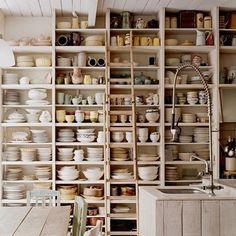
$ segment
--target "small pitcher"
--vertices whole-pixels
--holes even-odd
[[[201,46],[206,44],[205,37],[205,33],[202,31],[197,30],[196,43],[197,46]]]

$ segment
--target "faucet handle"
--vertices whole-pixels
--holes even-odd
[[[205,173],[204,171],[200,171],[198,174],[198,177],[202,177],[206,174]]]

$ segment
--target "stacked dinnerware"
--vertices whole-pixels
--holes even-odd
[[[191,92],[187,92],[187,102],[191,105],[195,105],[198,101],[198,92],[196,91],[189,91]]]
[[[138,128],[138,138],[141,143],[146,142],[148,139],[148,128]]]
[[[6,199],[11,200],[15,200],[24,199],[26,196],[26,189],[24,184],[7,184],[3,186],[3,198]]]
[[[209,128],[205,127],[200,127],[202,128],[198,127],[200,128],[195,128],[194,131],[194,142],[199,143],[205,143],[209,142]]]
[[[159,168],[158,166],[142,166],[138,167],[138,174],[140,178],[140,179],[144,180],[149,181],[155,180],[158,176],[158,172]]]
[[[35,161],[36,159],[36,153],[37,149],[35,148],[20,148],[21,154],[21,161],[32,162],[30,161]]]
[[[22,123],[26,122],[26,120],[24,116],[24,115],[17,111],[13,111],[15,112],[10,113],[8,116],[6,120],[4,120],[4,122],[9,123]]]
[[[101,168],[95,167],[93,168],[88,168],[83,171],[84,176],[89,180],[93,181],[101,179],[104,173],[104,172]]]
[[[142,153],[144,154],[140,154],[138,157],[138,161],[157,161],[160,157],[156,154],[148,154]]]
[[[95,141],[96,138],[95,129],[78,129],[77,132],[77,141],[84,143],[88,142],[92,142]]]
[[[15,91],[9,91],[8,89],[4,95],[4,104],[7,105],[19,105],[20,103],[20,96],[19,92]]]
[[[165,108],[165,121],[169,123],[171,123],[172,119],[172,108]],[[177,107],[175,109],[175,122],[179,121],[178,120],[181,116],[181,108]]]
[[[46,130],[31,130],[32,136],[32,141],[35,143],[46,143],[50,140],[48,140],[48,135]]]
[[[37,148],[37,160],[40,161],[51,161],[52,159],[52,148],[50,147],[39,147],[41,148]]]
[[[33,67],[35,65],[34,60],[35,59],[31,56],[29,55],[25,55],[23,56],[17,56],[16,59],[16,66],[19,67]]]
[[[87,147],[87,156],[86,160],[89,161],[100,161],[104,160],[103,149],[104,148],[101,148]]]
[[[29,96],[30,100],[27,100],[26,103],[28,105],[39,105],[43,106],[44,105],[48,105],[49,103],[50,102],[44,99],[47,98],[47,90],[45,89],[40,89],[34,88],[36,89],[30,89],[28,93],[28,98]]]
[[[72,161],[73,159],[74,154],[73,151],[75,149],[71,148],[58,148],[57,157],[58,160],[61,161]]]
[[[75,141],[74,134],[73,130],[69,128],[64,128],[66,129],[60,129],[58,133],[58,136],[57,141],[60,142],[73,142]]]
[[[125,137],[124,132],[118,131],[115,131],[111,132],[111,135],[112,141],[117,142],[122,142],[123,141]]]
[[[4,149],[3,156],[5,161],[16,161],[20,160],[20,152],[18,147],[7,147]]]
[[[178,168],[175,166],[166,166],[165,171],[165,179],[168,180],[172,181],[177,180],[181,177],[179,177]]]
[[[41,110],[39,109],[27,109],[25,110],[29,113],[26,114],[28,124],[29,123],[37,123],[39,122],[39,118]]]
[[[35,168],[35,175],[38,180],[47,180],[51,179],[51,167],[49,166],[39,166]]]
[[[191,135],[180,135],[179,138],[179,142],[182,143],[192,143],[192,139],[193,139]]]
[[[56,172],[58,172],[58,178],[62,180],[68,181],[72,181],[78,179],[79,175],[79,171],[76,168],[76,166],[62,166],[64,167],[60,167],[62,168]]]
[[[104,141],[104,131],[98,131],[97,142],[99,143],[103,143]]]
[[[177,98],[177,102],[182,105],[186,103],[187,99],[184,93],[180,92],[179,92],[176,94]]]
[[[59,186],[58,189],[60,192],[60,196],[62,200],[74,200],[75,198],[76,195],[77,197],[77,186],[75,185],[61,185],[63,186]]]
[[[133,177],[131,172],[126,168],[119,168],[121,169],[116,169],[112,170],[112,179],[132,179],[132,177]]]
[[[19,80],[18,82],[18,75],[13,73],[4,73],[3,76],[3,84],[18,84]]]
[[[111,151],[111,160],[114,161],[125,161],[129,160],[129,156],[128,149],[122,148],[112,148]]]
[[[51,189],[51,183],[40,182],[38,183],[33,183],[33,189]]]
[[[209,149],[207,148],[197,148],[199,149],[195,149],[195,153],[201,158],[205,160],[209,160]]]
[[[83,161],[84,159],[84,150],[82,149],[78,149],[80,150],[75,150],[74,153],[74,158],[73,156],[74,161]]]
[[[182,122],[185,123],[195,123],[196,121],[196,115],[195,114],[187,113],[183,113],[182,116]]]
[[[20,167],[8,167],[6,172],[5,175],[5,180],[11,181],[20,180],[22,179],[22,168]]]
[[[206,123],[209,122],[209,118],[208,113],[196,113],[197,121],[198,122],[202,123]]]
[[[20,131],[16,131],[12,133],[12,139],[10,140],[12,143],[16,143],[20,142],[23,143],[27,143],[31,142],[30,136],[28,132]]]

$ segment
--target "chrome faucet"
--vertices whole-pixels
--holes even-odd
[[[200,172],[200,176],[210,175],[209,174],[209,167],[208,162],[204,159],[201,158],[196,155],[192,155],[190,158],[190,162],[191,162],[195,159],[199,160],[200,161],[204,162],[205,166],[205,173],[204,171]]]
[[[178,130],[178,124],[175,123],[175,96],[177,76],[182,69],[188,68],[192,68],[198,75],[206,93],[207,99],[208,108],[209,126],[209,152],[210,160],[208,165],[208,162],[195,156],[193,157],[197,159],[204,161],[206,165],[206,173],[204,174],[208,174],[210,178],[210,184],[207,186],[203,186],[201,187],[205,190],[209,190],[209,195],[211,196],[215,196],[214,190],[217,189],[221,189],[222,187],[214,185],[213,168],[212,145],[212,103],[208,86],[199,68],[192,64],[183,64],[178,67],[175,74],[173,87],[172,102],[172,117],[171,128],[171,132],[173,136],[173,142],[178,142],[177,132]]]

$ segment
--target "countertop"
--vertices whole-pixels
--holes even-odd
[[[139,187],[139,191],[144,191],[155,199],[158,200],[236,200],[236,180],[232,181],[224,180],[217,180],[216,179],[215,184],[223,185],[224,188],[220,190],[215,190],[216,196],[212,197],[208,195],[206,191],[201,190],[207,194],[173,194],[162,193],[162,192],[158,190],[158,188],[163,189],[174,189],[177,187],[167,187],[149,186],[145,186]],[[184,188],[182,189],[191,188],[197,188],[197,186],[195,187],[187,186],[178,186],[178,188]],[[198,186],[199,188],[201,185]]]

